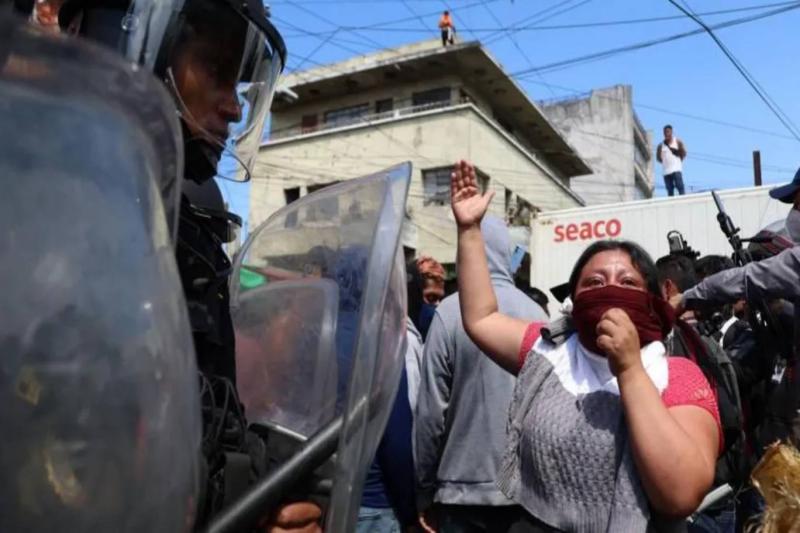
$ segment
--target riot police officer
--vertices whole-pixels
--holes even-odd
[[[203,482],[196,526],[201,527],[220,509],[242,492],[248,483],[264,473],[264,443],[248,432],[235,387],[235,347],[229,307],[228,286],[231,264],[223,248],[239,218],[225,210],[214,176],[241,181],[247,180],[277,79],[285,64],[286,52],[283,40],[268,19],[262,4],[257,1],[200,0],[176,1],[142,0],[67,0],[58,12],[61,29],[112,47],[128,59],[151,69],[169,88],[180,116],[184,151],[184,192],[181,197],[175,256],[188,309],[201,383],[203,410]],[[314,529],[319,510],[312,506],[297,505],[282,509],[276,525],[297,525]]]
[[[60,9],[59,23],[62,27],[115,48],[127,57],[148,67],[167,85],[175,100],[184,134],[185,179],[201,187],[186,186],[186,190],[203,192],[216,186],[211,180],[216,176],[237,180],[248,180],[276,83],[285,61],[286,51],[282,38],[269,21],[259,1],[202,0],[172,1],[144,0],[69,0]],[[235,221],[218,206],[202,206],[185,194],[181,206],[176,255],[189,308],[199,366],[203,372],[235,382],[233,333],[228,308],[227,280],[230,270],[230,262],[221,246],[226,241],[226,226]]]
[[[237,218],[225,213],[211,176],[245,180],[259,143],[275,82],[286,58],[283,44],[257,0],[237,3],[227,0],[68,0],[59,14],[60,24],[67,30],[111,46],[126,57],[149,68],[169,87],[182,122],[186,183],[198,184],[181,197],[177,258],[189,310],[199,366],[202,370],[204,479],[197,524],[202,527],[224,506],[228,509],[213,520],[213,531],[241,531],[248,528],[227,529],[240,503],[255,501],[240,497],[234,506],[227,505],[264,469],[265,443],[247,430],[235,387],[234,343],[228,306],[228,260],[221,248]],[[249,248],[262,263],[270,243],[299,245],[293,256],[300,263],[292,276],[306,277],[311,259],[299,248],[327,246],[337,242],[325,272],[352,259],[350,251],[361,248],[365,256],[348,267],[351,275],[322,282],[329,297],[319,302],[336,326],[318,329],[307,308],[298,323],[318,338],[323,363],[310,380],[294,382],[303,391],[317,390],[320,402],[335,401],[337,418],[332,420],[317,434],[307,438],[326,449],[341,429],[342,437],[335,455],[335,476],[320,472],[331,487],[325,524],[333,530],[352,530],[366,469],[384,428],[402,369],[405,305],[403,294],[404,271],[398,244],[411,169],[407,163],[337,188],[338,206],[371,206],[354,219],[333,212],[323,232],[319,220],[310,221],[314,202],[323,202],[330,193],[307,199],[305,213],[276,213],[260,230]],[[320,509],[313,504],[301,503],[283,506],[267,525],[278,531],[293,530],[316,531]],[[305,479],[298,468],[276,469],[256,486],[281,486],[289,472],[291,484]],[[264,353],[272,364],[298,354],[297,362],[315,354],[295,351],[309,343],[298,343],[290,354]],[[265,509],[274,509],[281,497],[247,511],[247,523],[254,526]],[[341,367],[333,398],[326,393],[331,376],[326,369]],[[284,246],[276,246],[278,271],[288,274]],[[302,498],[316,488],[305,487],[293,494]],[[292,287],[272,279],[268,285],[277,289]],[[297,238],[285,236],[287,227],[295,228]],[[273,467],[281,454],[267,456]],[[305,375],[315,367],[304,365],[300,373]],[[335,332],[336,350],[332,351],[331,332]],[[291,452],[293,460],[302,456],[300,449]]]

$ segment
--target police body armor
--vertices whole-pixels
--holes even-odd
[[[181,203],[176,256],[189,312],[199,369],[206,373],[223,377],[235,383],[235,353],[233,327],[230,314],[229,279],[231,272],[231,263],[223,247],[229,240],[228,220],[221,195],[216,199],[213,191],[220,194],[216,183],[211,179],[199,185],[186,179]],[[204,194],[209,188],[213,193]]]
[[[235,235],[232,227],[241,219],[224,210],[224,203],[216,182],[212,178],[198,183],[186,179],[184,183],[177,238],[176,257],[188,309],[200,377],[201,400],[203,415],[203,477],[196,528],[204,527],[212,517],[242,494],[244,490],[266,472],[266,445],[256,434],[247,431],[247,423],[236,388],[235,341],[230,310],[229,285],[231,263],[223,247]]]

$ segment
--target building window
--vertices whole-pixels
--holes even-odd
[[[476,167],[476,172],[478,181],[482,194],[488,190],[489,186],[489,180],[490,180],[489,176],[484,173]]]
[[[496,115],[495,114],[494,118],[498,125],[504,130],[508,133],[512,135],[514,134],[514,132],[513,128],[508,122]]]
[[[338,126],[342,126],[359,122],[369,114],[369,104],[360,104],[358,105],[329,111],[324,114],[324,120],[325,124],[335,127]]]
[[[453,166],[447,166],[429,169],[424,169],[422,173],[424,197],[424,205],[446,205],[450,203],[450,190],[451,174],[453,170]],[[480,189],[482,193],[487,192],[489,185],[490,177],[486,174],[476,167],[476,173]]]
[[[301,121],[301,132],[305,134],[306,133],[310,133],[316,131],[318,126],[318,115],[313,114],[311,115],[306,115],[302,116]]]
[[[649,149],[640,142],[637,136],[636,131],[634,131],[634,159],[636,163],[640,165],[643,169],[647,169],[649,164],[650,156],[651,158]]]
[[[287,206],[300,198],[300,187],[292,187],[284,189],[284,193],[286,204]]]
[[[515,195],[515,202],[509,210],[509,214],[508,217],[510,225],[517,226],[522,226],[529,227],[534,209],[530,203],[517,195]]]
[[[284,193],[286,204],[287,206],[300,198],[300,187],[293,187],[284,189]],[[298,217],[297,212],[293,212],[288,215],[285,221],[285,228],[291,228],[296,227]]]
[[[375,102],[375,110],[376,114],[387,113],[393,111],[394,107],[394,103],[392,98],[385,99],[379,100]]]
[[[412,96],[412,104],[414,107],[423,106],[445,106],[450,104],[451,100],[451,87],[443,87],[415,93]]]
[[[334,196],[330,196],[308,205],[307,220],[312,221],[329,221],[338,219],[339,215],[339,204],[338,197]],[[340,182],[339,181],[329,182],[330,183],[309,185],[307,188],[310,194]]]

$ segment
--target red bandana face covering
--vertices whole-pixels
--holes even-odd
[[[675,319],[673,310],[665,300],[645,291],[613,285],[609,285],[601,288],[584,291],[576,297],[573,306],[572,316],[581,344],[590,351],[599,354],[604,353],[597,346],[597,335],[596,328],[602,317],[609,309],[618,308],[626,312],[637,329],[641,347],[658,340],[663,340],[672,329]]]

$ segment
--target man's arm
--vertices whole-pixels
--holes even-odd
[[[684,307],[690,309],[704,302],[720,304],[731,303],[743,298],[757,301],[774,298],[795,299],[800,298],[800,247],[795,246],[771,258],[757,262],[753,262],[741,267],[720,272],[707,278],[697,285],[683,294],[682,302]]]
[[[659,163],[663,163],[662,158],[661,151],[662,147],[662,143],[659,143],[659,144],[656,149],[656,154],[657,160]]]
[[[677,142],[678,144],[678,157],[682,160],[686,159],[687,153],[684,143],[679,138]]]
[[[414,435],[416,464],[417,500],[418,510],[423,513],[432,504],[437,485],[437,476],[441,453],[445,438],[445,420],[450,398],[452,379],[449,335],[442,319],[437,312],[434,316],[426,341],[421,372],[421,380],[416,415],[414,421]]]

